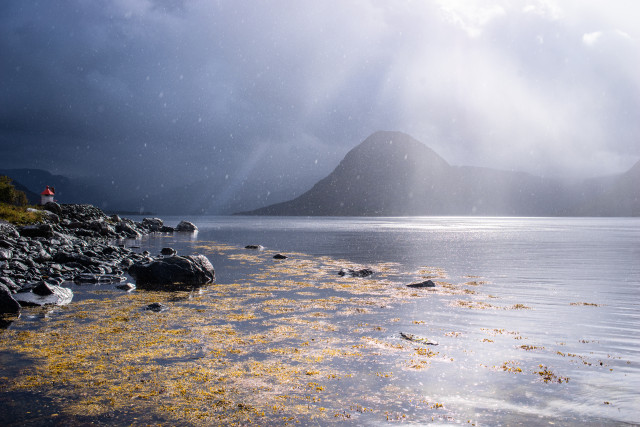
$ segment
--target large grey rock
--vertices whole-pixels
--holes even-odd
[[[0,284],[0,314],[18,314],[21,308],[20,304],[14,299],[8,287],[3,284]]]
[[[19,302],[21,306],[32,306],[55,305],[65,305],[70,303],[73,297],[73,293],[71,289],[53,285],[42,284],[39,285],[30,292],[21,292],[14,294],[14,299]]]
[[[176,226],[175,231],[180,232],[193,232],[198,230],[198,228],[192,223],[188,221],[183,220]]]
[[[196,255],[192,256],[176,256],[159,259],[148,262],[142,262],[136,263],[129,267],[128,273],[135,279],[138,288],[149,289],[173,289],[185,287],[192,288],[198,287],[206,284],[211,283],[215,280],[215,272],[213,267],[207,258],[202,255]]]

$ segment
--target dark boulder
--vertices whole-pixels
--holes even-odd
[[[215,279],[215,275],[214,268],[206,257],[202,255],[194,255],[192,256],[175,256],[149,261],[151,262],[138,262],[129,267],[128,272],[135,280],[138,288],[151,289],[179,289],[184,287],[193,288],[212,283]]]
[[[161,232],[168,233],[172,233],[175,231],[174,227],[170,227],[170,226],[163,225],[159,230]]]
[[[120,221],[122,222],[117,223],[115,227],[116,232],[119,233],[123,234],[127,237],[136,239],[141,237],[142,236],[140,232],[135,229],[132,225],[124,221]]]
[[[432,288],[436,286],[434,282],[431,280],[426,280],[426,281],[415,283],[414,283],[407,285],[407,287],[414,288]]]
[[[55,263],[68,264],[73,263],[77,263],[84,266],[95,266],[99,264],[99,263],[88,256],[83,254],[71,253],[61,251],[56,253],[52,258]]]
[[[18,314],[21,308],[20,304],[14,299],[8,287],[3,284],[0,284],[0,314]]]
[[[22,286],[17,285],[13,280],[8,277],[0,277],[0,284],[2,284],[6,286],[11,292],[14,292],[22,288],[20,287]]]
[[[163,225],[163,220],[159,218],[144,218],[142,222],[142,226],[152,231],[159,231]]]
[[[174,249],[169,247],[164,247],[166,248],[162,248],[160,254],[166,256],[174,255],[178,252]]]
[[[40,283],[32,289],[32,292],[37,295],[42,296],[46,296],[53,295],[54,293],[53,289],[45,282],[41,282],[43,283]]]
[[[343,268],[337,273],[341,276],[356,277],[362,278],[370,276],[374,274],[375,273],[371,270],[366,268],[358,270],[356,270],[348,268]]]
[[[264,250],[264,247],[261,245],[248,245],[244,247],[246,248],[244,249],[259,250]]]
[[[51,212],[55,214],[59,217],[63,215],[63,212],[61,207],[58,203],[52,202],[47,202],[43,207],[44,210]]]
[[[156,302],[148,305],[144,308],[144,310],[156,312],[162,312],[168,310],[168,307],[160,303]]]
[[[281,254],[277,254],[273,256],[273,259],[286,259],[289,258],[285,255]]]
[[[176,226],[175,231],[180,232],[191,232],[198,231],[198,228],[192,223],[188,221],[183,220]]]
[[[37,237],[50,238],[54,236],[54,231],[51,225],[47,224],[39,224],[37,225],[33,225],[21,227],[19,229],[20,236],[25,237],[35,238]]]

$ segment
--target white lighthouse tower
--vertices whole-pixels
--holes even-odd
[[[46,186],[46,188],[41,194],[41,200],[39,204],[44,205],[49,202],[54,202],[54,199],[55,191],[54,187]]]

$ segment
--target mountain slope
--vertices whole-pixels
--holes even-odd
[[[464,215],[525,216],[609,215],[614,216],[639,215],[639,197],[636,183],[640,182],[640,162],[629,171],[604,183],[600,182],[592,188],[587,184],[571,189],[554,180],[533,176],[525,173],[466,166],[451,166],[431,149],[404,133],[383,131],[375,133],[349,152],[331,174],[317,183],[311,190],[292,200],[241,213],[249,215],[368,216]]]
[[[294,200],[269,206],[251,212],[251,214],[267,215],[401,215],[406,210],[414,210],[422,205],[421,197],[430,197],[434,201],[438,194],[432,190],[449,175],[451,166],[433,151],[409,136],[398,132],[377,132],[348,153],[332,173],[320,181],[309,191]],[[421,188],[421,194],[412,194],[413,188]]]
[[[581,216],[640,216],[640,160],[635,165],[626,172],[620,175],[597,178],[586,181],[577,192],[579,196],[579,201],[575,213]]]

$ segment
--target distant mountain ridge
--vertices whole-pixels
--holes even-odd
[[[590,216],[640,216],[638,186],[640,171],[640,162],[627,173],[614,177],[609,184],[597,180],[572,188],[564,185],[558,181],[534,176],[520,172],[501,171],[488,168],[450,165],[434,151],[405,133],[379,130],[349,152],[331,174],[317,183],[311,190],[292,200],[241,213],[247,215],[358,216],[476,215],[499,216],[568,216],[575,215]]]
[[[79,180],[71,179],[65,176],[52,174],[46,170],[22,168],[20,169],[4,169],[0,170],[0,175],[5,175],[21,185],[23,190],[26,189],[30,191],[28,198],[31,203],[39,203],[39,193],[44,190],[47,185],[57,188],[55,198],[60,199],[62,203],[86,203],[93,204],[100,207],[104,196],[102,190]],[[33,201],[33,193],[37,194]]]

